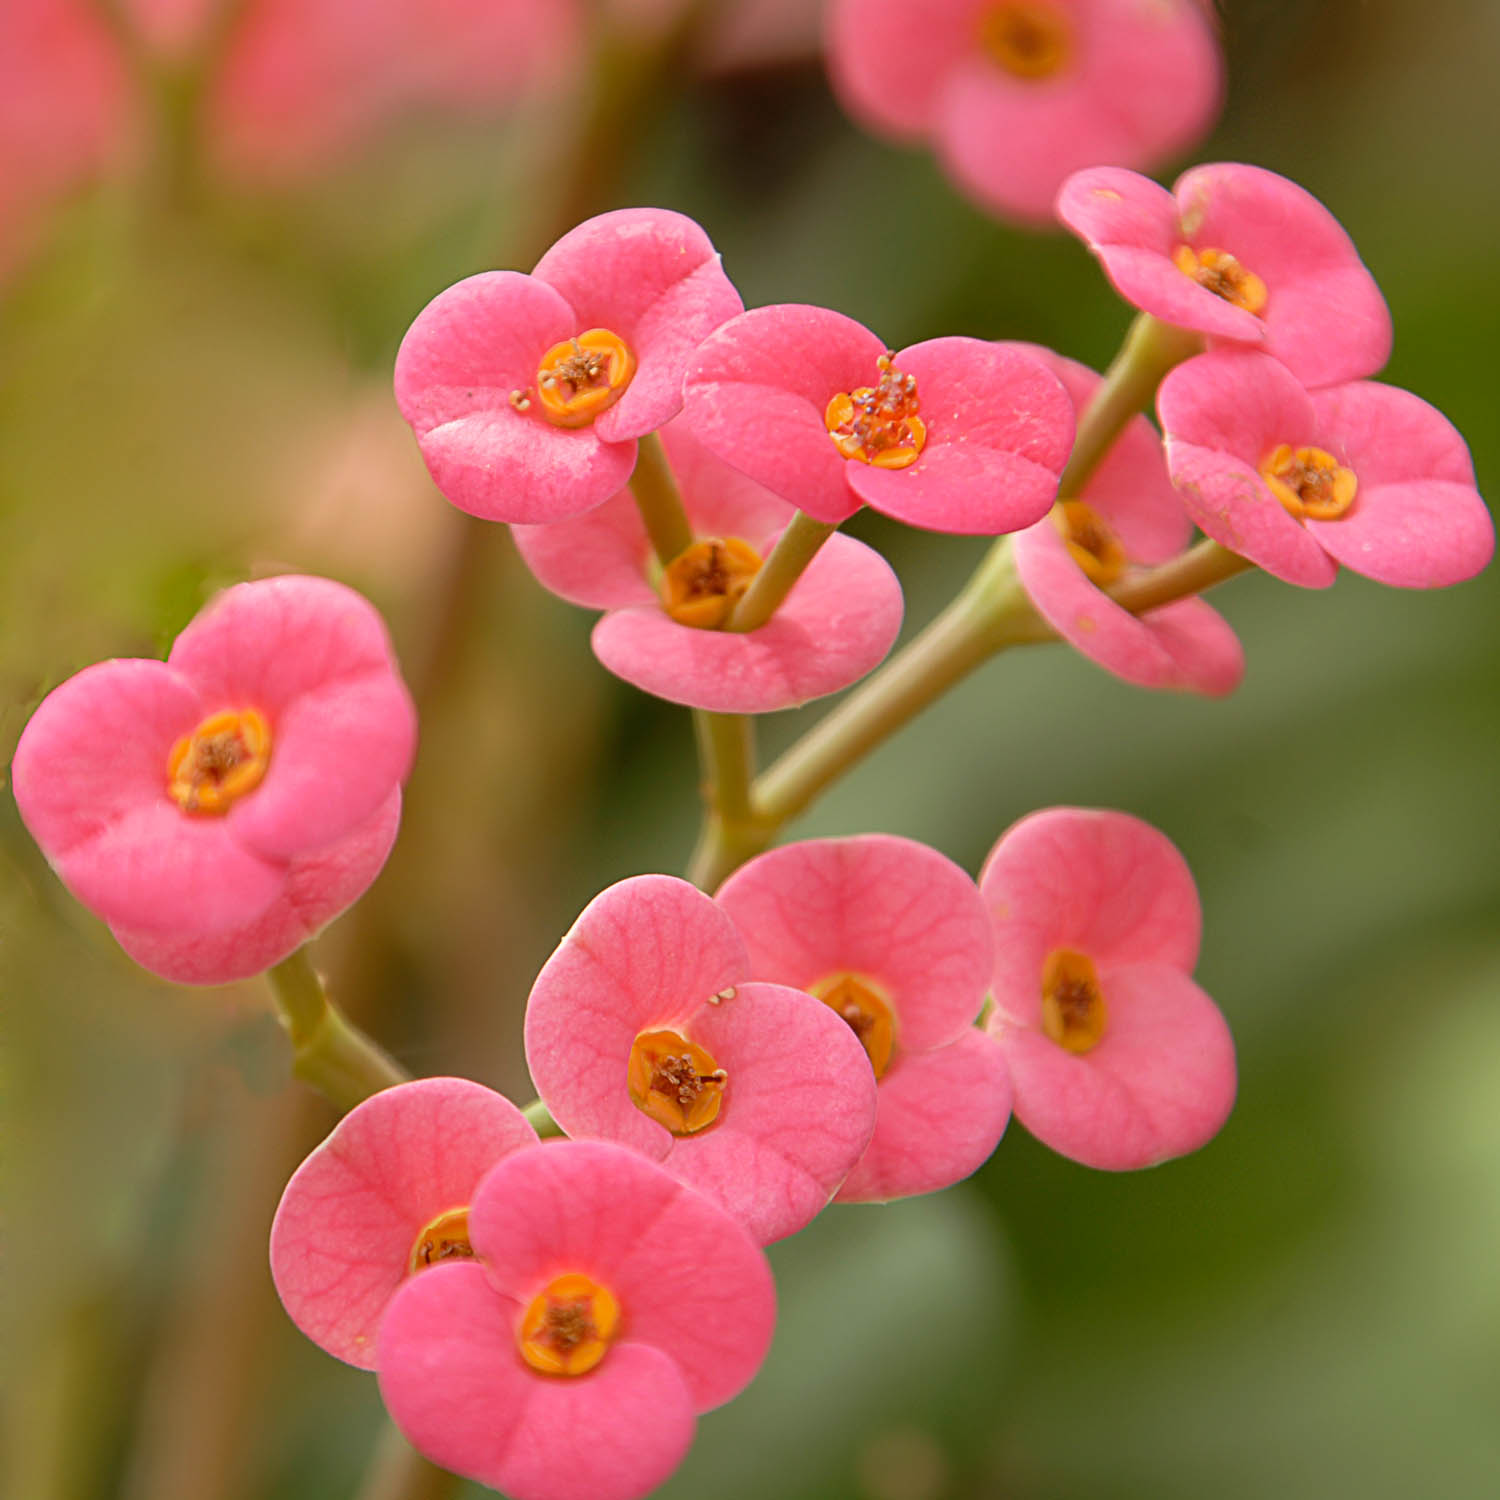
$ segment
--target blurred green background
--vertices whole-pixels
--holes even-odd
[[[1134,691],[1055,645],[1001,657],[859,768],[792,831],[797,836],[888,830],[927,840],[973,870],[1008,823],[1043,804],[1110,805],[1155,822],[1186,852],[1205,900],[1202,982],[1226,1011],[1240,1048],[1240,1101],[1223,1135],[1193,1158],[1123,1178],[1074,1167],[1012,1131],[971,1184],[897,1207],[835,1210],[775,1252],[783,1311],[771,1362],[744,1398],[703,1420],[696,1448],[663,1495],[880,1500],[1500,1494],[1500,863],[1497,859],[1500,591],[1492,573],[1453,591],[1405,595],[1349,576],[1321,595],[1246,576],[1215,595],[1249,652],[1245,686],[1220,704]],[[1129,317],[1073,239],[1007,230],[960,201],[923,152],[891,150],[856,131],[833,103],[795,6],[769,49],[686,46],[660,57],[648,32],[610,62],[624,98],[572,198],[557,190],[547,152],[577,104],[554,98],[498,121],[406,123],[309,184],[254,192],[211,181],[174,193],[144,169],[112,177],[57,210],[42,247],[0,290],[0,742],[6,755],[43,692],[95,658],[158,653],[217,586],[289,569],[330,573],[367,592],[386,613],[423,708],[423,742],[395,855],[374,890],[315,947],[343,1003],[414,1072],[460,1072],[527,1099],[519,1019],[531,978],[587,898],[626,873],[683,868],[696,827],[695,768],[688,716],[615,684],[587,652],[589,617],[544,594],[517,563],[504,530],[458,516],[434,492],[387,392],[394,348],[421,304],[461,274],[530,261],[567,213],[649,202],[692,213],[709,229],[747,303],[822,301],[870,324],[894,347],[946,332],[1038,340],[1102,366]],[[48,872],[6,796],[0,806],[0,1168],[4,1207],[0,1492],[17,1500],[308,1500],[356,1494],[382,1419],[373,1381],[305,1343],[278,1310],[265,1268],[265,1233],[286,1175],[334,1121],[330,1108],[286,1081],[287,1059],[260,985],[182,991],[136,971]],[[1397,326],[1388,380],[1420,392],[1465,431],[1484,487],[1500,472],[1494,350],[1500,342],[1500,131],[1493,106],[1500,12],[1491,0],[1229,0],[1229,107],[1196,160],[1250,160],[1292,176],[1330,204],[1384,288]],[[906,585],[909,631],[934,614],[983,548],[860,518],[851,528],[887,552]],[[765,725],[767,756],[819,716],[817,706]]]

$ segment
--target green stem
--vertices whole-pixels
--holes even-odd
[[[381,1432],[375,1452],[360,1488],[357,1500],[446,1500],[455,1494],[462,1481],[458,1476],[433,1464],[409,1445],[396,1428],[387,1421]]]
[[[366,1098],[410,1077],[399,1065],[349,1021],[328,996],[303,947],[267,972],[275,999],[279,1019],[293,1046],[293,1074],[324,1094],[340,1111],[347,1111]]]
[[[689,863],[688,879],[711,893],[729,871],[766,845],[767,839],[752,809],[751,792],[755,756],[753,719],[743,715],[728,715],[694,709],[694,721],[703,776],[704,817],[697,845]]]
[[[656,556],[663,566],[668,565],[693,542],[693,532],[658,435],[654,432],[640,439],[636,466],[630,481],[630,488]]]
[[[540,1138],[562,1137],[565,1133],[553,1118],[543,1101],[538,1098],[522,1109],[522,1113],[531,1124]]]
[[[798,511],[784,531],[723,626],[726,631],[741,633],[753,631],[768,622],[824,543],[837,529],[837,523],[824,523]]]
[[[1230,551],[1211,539],[1203,539],[1185,552],[1158,567],[1123,578],[1106,591],[1113,600],[1134,614],[1140,614],[1183,598],[1199,594],[1217,584],[1257,566],[1253,561]]]

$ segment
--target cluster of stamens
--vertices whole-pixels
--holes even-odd
[[[1267,304],[1268,292],[1264,281],[1241,264],[1232,253],[1215,248],[1206,248],[1196,251],[1186,243],[1178,245],[1172,258],[1178,269],[1214,295],[1252,314],[1260,314]]]
[[[627,1069],[627,1082],[631,1099],[639,1109],[677,1135],[693,1134],[712,1124],[718,1117],[729,1076],[705,1049],[669,1030],[640,1034],[632,1046]]]
[[[808,985],[808,991],[827,1005],[849,1025],[869,1058],[876,1078],[880,1078],[888,1068],[895,1045],[895,1012],[888,1000],[868,981],[847,973],[838,973]]]
[[[1260,467],[1261,474],[1277,499],[1290,514],[1299,519],[1332,520],[1344,515],[1353,504],[1357,490],[1357,479],[1353,470],[1339,464],[1333,456],[1322,449],[1281,444],[1271,452]]]
[[[428,1223],[419,1234],[409,1258],[408,1269],[412,1273],[449,1259],[473,1258],[475,1254],[468,1237],[468,1207],[464,1206],[444,1212]]]
[[[660,592],[667,614],[680,623],[703,629],[717,629],[724,625],[763,564],[760,556],[748,543],[737,537],[706,538],[695,541],[665,568],[660,584]]]
[[[1044,1034],[1067,1051],[1077,1054],[1089,1053],[1102,1039],[1107,1026],[1107,1009],[1093,961],[1085,953],[1065,948],[1051,951],[1043,966],[1041,1021]]]
[[[925,443],[926,429],[919,415],[916,377],[894,369],[892,355],[886,352],[877,360],[880,376],[877,385],[836,394],[825,409],[825,424],[839,452],[846,458],[858,459],[875,466],[895,469],[907,467],[917,460]]]
[[[167,774],[168,793],[186,813],[226,814],[233,802],[260,784],[269,763],[271,735],[264,717],[254,709],[220,711],[201,722],[193,732],[177,741],[168,757]]]
[[[541,415],[555,425],[574,428],[587,425],[622,396],[636,369],[635,355],[618,335],[607,329],[590,329],[549,349],[538,364],[535,392]],[[532,387],[511,392],[510,404],[521,413],[531,409]]]
[[[516,1334],[520,1353],[532,1367],[547,1374],[572,1376],[586,1373],[600,1363],[621,1321],[619,1304],[608,1288],[584,1274],[574,1272],[555,1277],[529,1304]]]

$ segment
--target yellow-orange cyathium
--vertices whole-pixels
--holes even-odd
[[[1173,254],[1173,260],[1178,269],[1201,286],[1233,305],[1258,316],[1264,309],[1268,300],[1268,290],[1263,280],[1240,263],[1233,254],[1219,248],[1206,248],[1196,251],[1185,243],[1177,246]]]
[[[1053,509],[1053,519],[1066,544],[1069,553],[1092,582],[1101,587],[1117,581],[1127,569],[1129,560],[1115,533],[1094,509],[1081,500],[1060,501]]]
[[[640,1033],[632,1045],[626,1069],[629,1095],[638,1108],[676,1135],[685,1136],[699,1132],[714,1123],[719,1116],[728,1076],[707,1050],[669,1029]]]
[[[607,329],[594,328],[551,347],[542,358],[537,369],[536,386],[540,412],[552,424],[567,428],[587,426],[622,396],[636,370],[636,358],[622,337]]]
[[[1085,953],[1061,947],[1049,953],[1043,967],[1041,1017],[1043,1031],[1050,1039],[1070,1052],[1080,1055],[1089,1052],[1103,1039],[1108,1023],[1107,1008],[1094,963]]]
[[[418,1234],[409,1258],[408,1271],[413,1273],[444,1260],[459,1258],[472,1258],[474,1254],[468,1235],[468,1206],[464,1205],[443,1212],[426,1224]]]
[[[169,754],[167,765],[167,787],[170,795],[186,812],[219,815],[226,814],[234,802],[259,785],[268,766],[271,752],[271,733],[264,717],[255,709],[223,710],[204,719],[190,734],[178,740]]]
[[[1293,447],[1281,443],[1263,460],[1259,470],[1272,492],[1289,513],[1298,519],[1333,520],[1345,514],[1353,504],[1357,490],[1357,479],[1353,470],[1340,464],[1334,456],[1316,447]]]
[[[583,1375],[600,1363],[619,1327],[620,1309],[617,1299],[607,1287],[582,1273],[570,1272],[557,1276],[529,1302],[516,1336],[522,1357],[534,1368],[548,1374],[571,1376]]]
[[[889,1001],[872,981],[847,973],[836,973],[809,985],[808,992],[824,1002],[850,1026],[868,1056],[877,1079],[883,1076],[889,1066],[896,1040],[895,1012]]]
[[[737,537],[699,539],[693,542],[664,569],[659,591],[667,614],[680,623],[698,628],[715,629],[722,627],[760,569],[763,559],[747,542]]]
[[[1054,76],[1066,66],[1073,52],[1073,31],[1071,22],[1061,7],[1043,0],[1003,0],[985,8],[979,16],[978,31],[979,43],[986,56],[1005,72],[1022,79],[1039,80]]]
[[[825,425],[840,454],[881,468],[902,469],[916,462],[926,441],[926,426],[918,414],[920,406],[915,375],[895,370],[890,353],[878,357],[879,378],[877,385],[834,394],[825,410]]]

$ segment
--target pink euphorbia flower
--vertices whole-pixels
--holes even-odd
[[[1308,387],[1372,375],[1389,357],[1393,334],[1387,305],[1345,231],[1319,201],[1289,180],[1256,166],[1227,163],[1195,167],[1179,179],[1172,192],[1133,172],[1104,167],[1079,172],[1065,183],[1056,206],[1060,219],[1086,241],[1125,300],[1160,319],[1222,340],[1257,346],[1285,364]]]
[[[21,817],[70,891],[114,928],[129,951],[165,977],[206,984],[246,977],[278,961],[352,900],[377,873],[392,840],[415,737],[415,716],[380,617],[360,595],[328,579],[286,576],[237,585],[220,595],[179,636],[166,660],[111,660],[86,669],[48,695],[23,733],[12,766]]]
[[[469,1211],[469,1235],[477,1260],[439,1264],[404,1283],[385,1312],[378,1338],[379,1389],[393,1419],[412,1444],[436,1463],[522,1500],[637,1500],[662,1483],[685,1457],[698,1415],[731,1399],[753,1378],[768,1350],[775,1317],[774,1287],[765,1257],[729,1215],[636,1153],[603,1142],[561,1142],[515,1151],[484,1176]]]
[[[355,1107],[293,1174],[281,1198],[271,1230],[270,1259],[275,1287],[290,1317],[307,1337],[333,1356],[364,1369],[375,1369],[375,1334],[387,1304],[406,1280],[443,1261],[472,1256],[467,1217],[481,1179],[504,1155],[538,1141],[534,1129],[509,1099],[467,1079],[425,1078],[384,1090]]]
[[[1464,439],[1440,412],[1409,392],[1375,382],[1357,381],[1308,393],[1285,367],[1266,355],[1226,350],[1200,355],[1173,370],[1162,383],[1158,399],[1170,472],[1193,518],[1208,535],[1289,583],[1318,588],[1333,582],[1339,564],[1386,584],[1418,588],[1445,586],[1471,577],[1487,564],[1495,547],[1493,521],[1476,488],[1474,471]]]
[[[631,493],[624,491],[583,517],[550,525],[513,527],[517,547],[539,581],[572,603],[609,610],[593,631],[593,649],[603,664],[623,679],[669,701],[719,712],[765,714],[845,688],[883,660],[899,632],[903,606],[899,581],[879,554],[842,534],[829,538],[770,621],[750,633],[719,629],[794,512],[789,504],[712,456],[690,435],[678,417],[660,434],[696,540],[657,582],[653,550]]]
[[[1116,812],[1054,807],[1025,817],[1000,838],[980,875],[980,889],[994,920],[997,943],[992,1012],[986,1023],[1011,1065],[1016,1116],[1043,1144],[1086,1165],[1111,1171],[1144,1167],[1196,1149],[1217,1133],[1232,1105],[1237,1085],[1233,1044],[1221,1013],[1190,976],[1198,954],[1202,918],[1193,879],[1180,854],[1165,836],[1138,819]]]
[[[878,1081],[878,1118],[871,1143],[837,1195],[840,1201],[881,1201],[934,1191],[968,1176],[993,1153],[1010,1115],[1011,1089],[1003,1054],[989,1037],[974,1028],[994,967],[989,915],[971,877],[944,856],[922,844],[884,834],[797,843],[760,855],[731,876],[714,898],[736,923],[749,951],[752,974],[814,994],[847,1023],[865,1049]]]
[[[1018,577],[1042,617],[1081,653],[1128,682],[1151,688],[1183,688],[1219,696],[1235,689],[1244,674],[1244,654],[1236,635],[1219,614],[1199,598],[1184,599],[1135,616],[1113,601],[1103,590],[1138,567],[1163,563],[1184,549],[1192,526],[1167,474],[1159,437],[1144,416],[1130,419],[1079,495],[1064,497],[1045,518],[1012,538],[1012,553]],[[1058,375],[1081,414],[1100,383],[1100,377],[1085,366],[1044,349],[1027,346]]]
[[[801,304],[756,308],[728,322],[705,340],[690,364],[684,389],[686,423],[693,434],[717,456],[824,523],[840,523],[864,505],[928,530],[993,535],[1030,525],[1050,506],[1073,440],[1073,408],[1055,377],[1030,355],[978,339],[955,337],[931,340],[891,354],[869,329],[835,311]]]
[[[868,1146],[877,1108],[871,1065],[852,1031],[831,1010],[807,995],[781,985],[745,982],[751,970],[735,923],[708,897],[681,879],[647,874],[612,885],[591,902],[537,977],[524,1020],[527,1061],[539,1093],[557,1122],[569,1135],[613,1139],[646,1155],[735,1215],[761,1244],[794,1233],[824,1207]]]
[[[1037,222],[1049,221],[1057,189],[1071,172],[1103,162],[1145,168],[1185,150],[1205,132],[1219,111],[1222,92],[1222,61],[1207,7],[1194,0],[927,0],[835,0],[828,13],[828,66],[835,90],[856,120],[898,141],[931,139],[943,167],[959,188],[996,213]]]
[[[683,215],[656,209],[628,209],[591,218],[557,241],[529,275],[501,270],[472,276],[441,293],[418,317],[403,341],[395,366],[396,397],[439,489],[459,508],[486,519],[528,523],[557,521],[589,511],[622,488],[633,470],[637,439],[663,425],[682,408],[682,377],[696,344],[743,307],[703,229]]]

